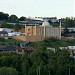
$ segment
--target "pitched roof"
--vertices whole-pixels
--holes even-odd
[[[22,42],[24,43],[20,43],[20,47],[23,48],[30,42]]]
[[[10,46],[0,46],[0,51],[6,50],[7,51],[15,51],[18,47],[17,46],[13,46],[9,45]]]

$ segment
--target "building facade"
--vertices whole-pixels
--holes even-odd
[[[56,38],[61,39],[61,24],[59,27],[55,27],[49,26],[51,25],[47,22],[43,22],[43,24],[38,26],[37,25],[33,26],[26,26],[25,24],[25,36],[16,36],[13,38],[17,39],[30,42],[40,41],[46,39],[44,38],[49,38],[53,37]]]

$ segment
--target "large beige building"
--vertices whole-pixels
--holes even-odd
[[[29,41],[33,42],[36,41],[40,41],[46,38],[53,37],[60,39],[61,39],[61,26],[57,27],[55,27],[49,26],[51,25],[47,22],[43,22],[43,24],[39,26],[34,25],[36,26],[25,26],[25,36],[16,36],[18,40],[20,38],[25,41]]]

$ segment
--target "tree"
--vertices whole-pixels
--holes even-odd
[[[75,27],[75,20],[72,18],[66,17],[68,18],[63,19],[63,27]]]
[[[23,53],[21,58],[22,64],[22,75],[28,75],[28,71],[30,66],[29,61],[28,54],[27,53]]]
[[[25,21],[26,19],[27,18],[23,16],[18,19],[21,21]]]
[[[3,56],[1,57],[0,58],[0,66],[9,66],[10,65],[9,61],[10,63],[10,57],[8,56]]]
[[[9,14],[1,12],[0,13],[0,20],[3,21],[7,21],[8,20]]]
[[[17,31],[17,32],[22,28],[21,25],[17,24],[14,26],[15,31]]]
[[[14,26],[15,25],[6,24],[8,23],[4,23],[0,25],[1,28],[13,28]]]
[[[52,25],[53,25],[53,23],[50,19],[48,22]]]
[[[70,55],[68,51],[69,50],[64,50],[57,52],[56,57],[56,61],[57,59],[56,64],[57,66],[56,75],[64,75],[62,74],[67,75],[68,75],[69,71],[68,72],[70,65],[69,67],[70,63]]]
[[[12,23],[18,22],[18,17],[15,15],[10,15],[8,21],[10,22],[14,22]]]
[[[69,33],[69,29],[67,28],[65,28],[64,31],[64,33]]]
[[[18,75],[18,71],[17,73],[16,69],[8,67],[4,67],[0,68],[0,75]]]

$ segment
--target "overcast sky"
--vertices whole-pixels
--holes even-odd
[[[65,17],[69,17],[74,16],[74,0],[0,0],[0,11],[10,14],[10,15],[13,14],[17,15],[19,17],[23,16],[30,17],[28,16],[35,17],[39,17],[37,16],[44,17],[55,17],[56,16],[58,18]]]

